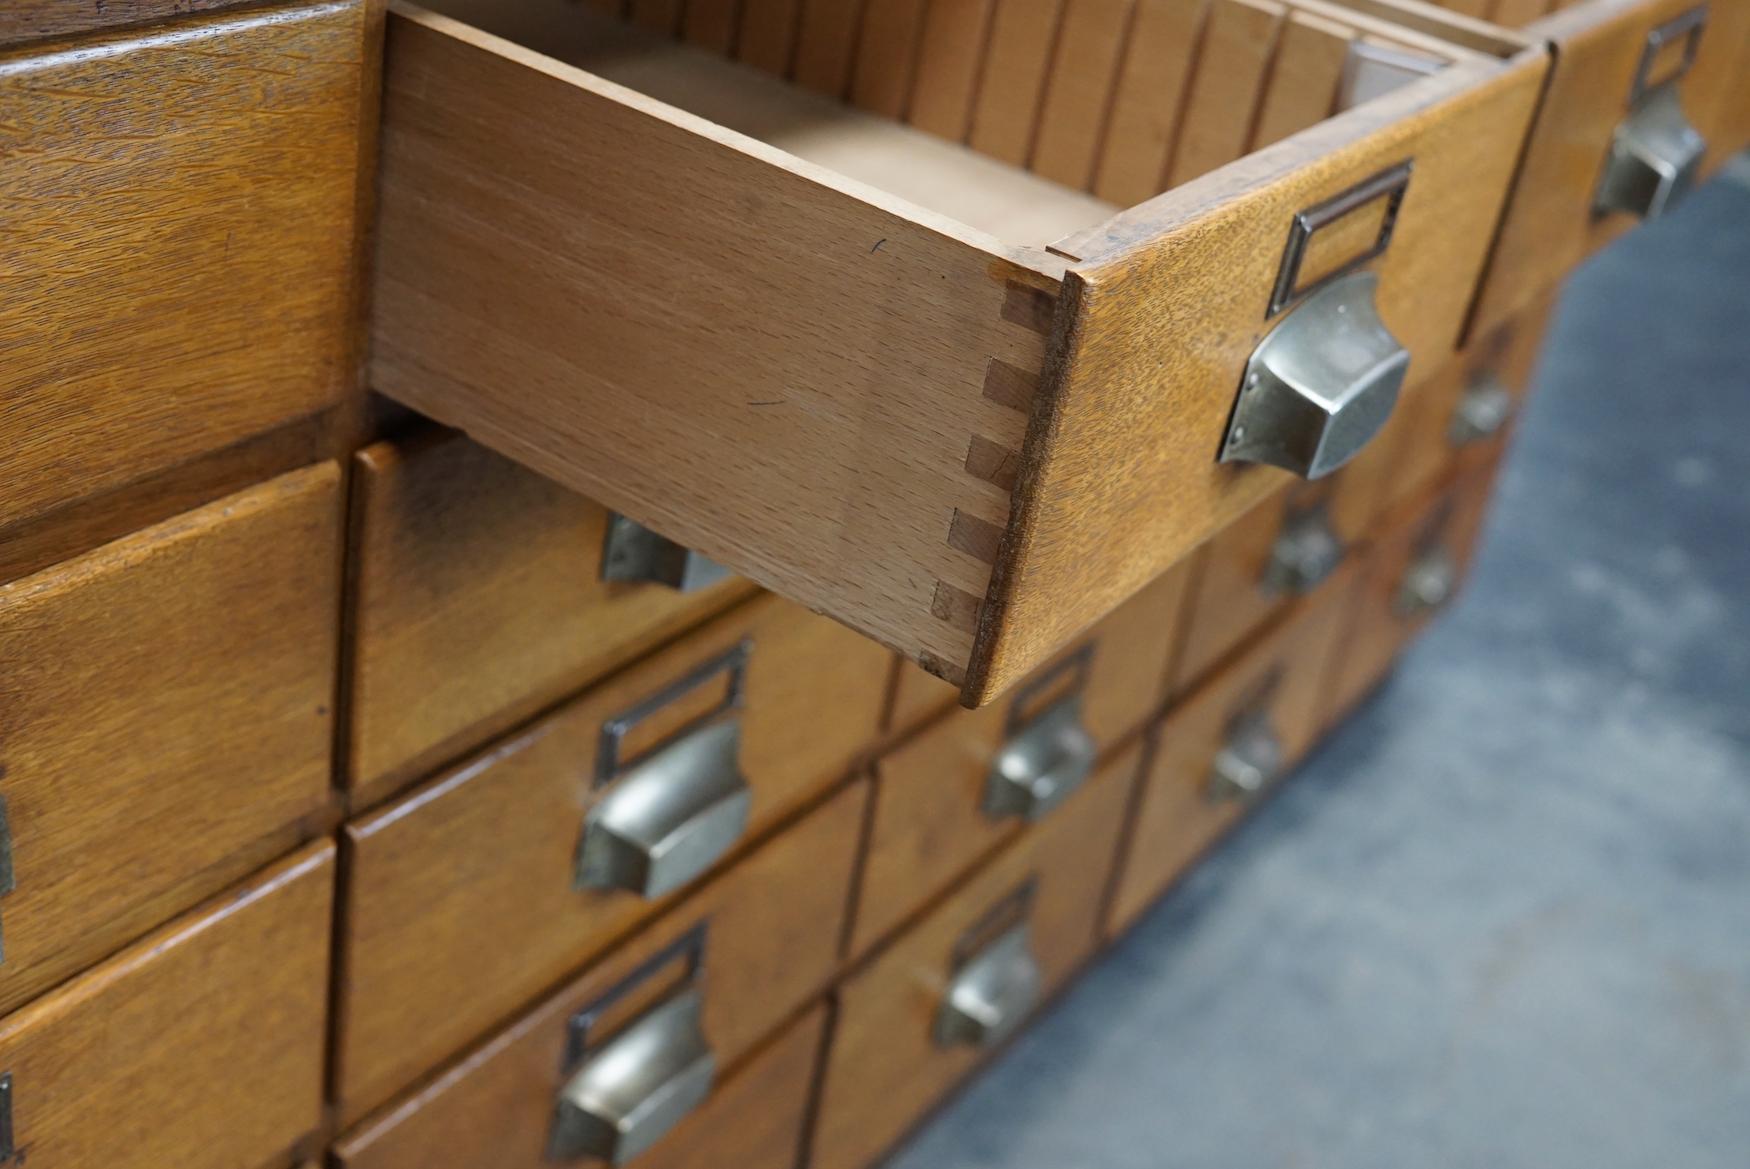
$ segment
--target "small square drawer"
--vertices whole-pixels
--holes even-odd
[[[450,432],[429,432],[403,441],[379,443],[360,453],[355,460],[352,709],[347,775],[358,802],[366,804],[503,731],[750,592],[753,586],[732,577],[696,587],[682,576],[671,585],[630,580],[631,572],[606,570],[605,554],[626,527],[598,505]]]
[[[1104,766],[1053,818],[1020,836],[934,910],[842,982],[838,991],[838,1016],[825,1071],[811,1169],[860,1169],[871,1164],[1034,1012],[1035,1007],[1064,983],[1095,948],[1102,899],[1108,887],[1124,815],[1142,752],[1132,746]]]
[[[275,865],[0,1022],[0,1157],[6,1164],[109,1169],[219,1169],[288,1164],[296,1146],[308,1150],[321,1120],[334,874],[334,847],[325,841]]]
[[[0,660],[6,664],[6,698],[0,705],[0,854],[9,858],[0,885],[0,1011],[9,1010],[311,836],[328,804],[340,567],[339,468],[327,463],[279,477],[0,588]]]
[[[355,1119],[664,908],[709,870],[848,776],[857,755],[876,735],[889,657],[877,645],[777,598],[761,596],[344,830],[350,867],[343,925],[343,987],[337,1092],[346,1119]]]
[[[975,711],[958,710],[883,755],[874,765],[877,796],[852,933],[851,952],[860,955],[1001,844],[1033,824],[1048,820],[1109,753],[1164,706],[1164,682],[1182,623],[1184,567],[1172,571],[1106,618],[1084,641],[1029,678],[1000,701]],[[914,668],[908,674],[940,698],[947,687]]]
[[[1359,566],[1348,566],[1295,610],[1289,619],[1220,670],[1171,711],[1155,733],[1156,743],[1141,782],[1132,828],[1109,915],[1110,931],[1126,929],[1227,829],[1282,778],[1318,739],[1329,674],[1344,652],[1339,639],[1355,590]]]
[[[367,1120],[338,1142],[335,1155],[343,1169],[534,1169],[554,1163],[630,1163],[643,1166],[756,1165],[782,1169],[794,1164],[819,1042],[820,1014],[811,1015],[761,1053],[748,1054],[827,984],[835,969],[838,941],[867,790],[859,783],[786,831],[537,1007],[465,1055],[406,1098]],[[603,1099],[621,1111],[603,1114]]]
[[[1493,460],[1455,472],[1432,496],[1401,510],[1370,554],[1345,627],[1343,655],[1330,684],[1324,718],[1330,722],[1347,714],[1385,678],[1406,644],[1454,597],[1469,568],[1486,513],[1500,460],[1498,450]]]
[[[1471,335],[1492,330],[1531,305],[1590,253],[1642,220],[1664,214],[1724,154],[1707,137],[1730,131],[1735,75],[1750,33],[1750,5],[1738,0],[1592,0],[1557,4],[1535,0],[1508,0],[1491,11],[1493,21],[1550,45],[1553,64],[1474,315]],[[1469,43],[1490,28],[1471,18],[1479,14],[1471,0],[1435,0],[1459,14],[1450,19],[1413,0],[1343,0],[1347,4],[1429,33]]]
[[[367,2],[288,3],[0,51],[0,154],[16,162],[0,170],[0,204],[8,208],[0,255],[8,293],[0,309],[0,530],[318,414],[339,403],[356,378],[356,209],[360,189]],[[0,18],[0,40],[33,15],[9,3]],[[77,24],[32,2],[41,23]],[[120,5],[58,5],[99,16]]]
[[[993,5],[989,37],[961,38],[953,61],[928,54],[929,91],[909,126],[880,114],[911,108],[903,92],[921,35],[894,5],[868,5],[852,106],[560,0],[444,0],[445,16],[399,3],[390,12],[371,373],[375,388],[775,591],[864,632],[984,703],[1017,682],[1284,480],[1269,462],[1316,477],[1367,443],[1405,380],[1435,367],[1456,347],[1547,65],[1543,51],[1494,39],[1483,53],[1313,0],[1214,0],[1207,22],[1190,6],[1159,5],[1145,22],[1118,5],[1071,5],[1061,22],[1031,0]],[[978,83],[997,95],[954,114],[952,92]]]

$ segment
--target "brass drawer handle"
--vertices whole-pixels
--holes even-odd
[[[1286,517],[1273,545],[1260,582],[1265,592],[1272,594],[1307,595],[1332,575],[1342,562],[1345,550],[1323,506],[1302,509]]]
[[[1331,282],[1311,293],[1263,338],[1249,360],[1220,457],[1223,462],[1268,463],[1313,480],[1333,472],[1354,457],[1383,426],[1394,407],[1409,364],[1409,352],[1386,328],[1376,309],[1377,274],[1359,270]]]
[[[983,1049],[995,1046],[1013,1032],[1039,1002],[1043,983],[1041,972],[1030,948],[1027,924],[1024,920],[1006,930],[963,964],[949,985],[935,1017],[934,1038],[939,1047],[969,1046]]]
[[[1444,606],[1456,592],[1458,577],[1457,565],[1445,548],[1437,546],[1424,552],[1409,565],[1402,579],[1394,605],[1395,610],[1401,617],[1414,617],[1435,611]]]
[[[560,1090],[548,1146],[551,1159],[563,1161],[591,1158],[622,1166],[652,1146],[709,1096],[715,1075],[715,1059],[701,1027],[701,997],[697,988],[688,989],[648,1012],[590,1056]]]
[[[1651,220],[1673,209],[1696,183],[1707,145],[1685,116],[1675,83],[1693,66],[1706,20],[1706,6],[1700,5],[1649,32],[1631,92],[1629,114],[1616,128],[1594,200],[1594,214],[1619,212]],[[1683,50],[1678,65],[1657,78],[1652,73],[1667,46],[1680,42]]]
[[[1454,411],[1448,427],[1448,440],[1454,447],[1462,447],[1492,438],[1503,430],[1514,413],[1514,398],[1506,387],[1492,375],[1484,374],[1472,381],[1462,395]]]
[[[1280,778],[1284,770],[1284,754],[1280,738],[1265,713],[1258,711],[1241,716],[1230,726],[1228,737],[1213,761],[1208,786],[1210,802],[1253,804]]]
[[[577,889],[623,889],[654,899],[688,883],[721,858],[745,831],[751,806],[751,790],[739,766],[740,725],[737,719],[724,718],[688,733],[628,770],[616,786],[590,813],[578,849],[575,882]]]
[[[1094,739],[1081,723],[1081,697],[1074,693],[1051,706],[1014,735],[1000,749],[987,776],[982,810],[993,819],[1015,817],[1029,823],[1039,820],[1064,802],[1087,779],[1098,751]]]

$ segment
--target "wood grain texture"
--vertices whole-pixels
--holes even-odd
[[[1531,23],[1524,31],[1551,44],[1554,54],[1549,80],[1470,324],[1473,336],[1502,324],[1559,282],[1581,260],[1639,222],[1621,213],[1594,217],[1591,207],[1615,128],[1626,112],[1634,77],[1649,31],[1693,7],[1693,0],[1590,0]],[[1676,84],[1687,105],[1692,93],[1711,92],[1731,63],[1710,54]]]
[[[1351,29],[1336,21],[1300,11],[1290,11],[1281,29],[1276,52],[1252,134],[1250,149],[1256,150],[1275,143],[1330,116],[1335,111],[1338,92],[1353,36]]]
[[[0,46],[27,41],[66,37],[193,14],[239,4],[237,0],[88,0],[81,2],[66,0],[10,0],[0,11]]]
[[[0,153],[23,161],[0,172],[0,202],[10,209],[0,253],[10,292],[0,305],[0,478],[0,529],[325,410],[353,389],[354,256],[367,6],[355,0],[335,0],[211,14],[80,43],[0,54]],[[0,19],[31,19],[43,6],[28,4]]]
[[[1043,100],[1030,165],[1043,176],[1077,189],[1091,187],[1134,6],[1134,0],[1066,0]]]
[[[882,116],[902,120],[907,113],[928,0],[877,0],[864,7],[849,100],[856,106]]]
[[[1496,447],[1490,460],[1455,472],[1429,497],[1413,500],[1388,518],[1366,564],[1343,627],[1343,651],[1327,680],[1320,718],[1327,726],[1347,716],[1387,675],[1403,649],[1436,615],[1432,612],[1406,614],[1397,604],[1406,569],[1421,554],[1437,547],[1452,559],[1461,580],[1467,573],[1488,506],[1501,453]]]
[[[1120,69],[1093,190],[1100,196],[1126,207],[1146,201],[1165,189],[1167,170],[1176,145],[1195,62],[1210,6],[1209,0],[1138,0],[1126,53]]]
[[[1327,678],[1334,662],[1347,651],[1340,641],[1357,587],[1358,568],[1343,569],[1296,609],[1290,618],[1225,667],[1170,714],[1159,729],[1152,757],[1144,770],[1107,924],[1109,934],[1125,930],[1224,832],[1242,817],[1242,804],[1212,801],[1207,797],[1209,772],[1235,717],[1257,710],[1265,711],[1291,765],[1316,742],[1324,724]]]
[[[1454,350],[1546,67],[1542,55],[1528,52],[1504,67],[1472,60],[1361,106],[1130,211],[1058,247],[1073,258],[1057,350],[1027,435],[1015,508],[980,623],[967,694],[976,700],[993,692],[1044,647],[1060,644],[1285,481],[1274,468],[1234,468],[1214,461],[1247,356],[1270,325],[1265,316],[1281,253],[1257,241],[1282,239],[1293,214],[1405,159],[1415,166],[1390,249],[1378,260],[1380,314],[1412,354],[1412,379]]]
[[[1179,186],[1240,158],[1248,148],[1286,9],[1272,0],[1213,0],[1192,80],[1183,123],[1168,174],[1168,187]]]
[[[265,860],[258,846],[273,840],[280,849],[310,835],[328,797],[340,561],[339,472],[331,463],[282,477],[0,588],[0,659],[6,663],[6,700],[0,704],[0,790],[6,801],[17,888],[1,900],[0,1010],[7,1010],[180,912]]]
[[[738,760],[754,801],[743,841],[753,841],[849,775],[855,755],[875,735],[884,697],[887,657],[877,646],[822,618],[770,597],[755,600],[413,792],[403,800],[346,828],[351,868],[344,928],[344,979],[337,1096],[346,1122],[356,1119],[635,927],[677,901],[679,892],[655,903],[618,891],[574,891],[575,852],[586,814],[615,785],[594,783],[603,725],[746,641],[750,646]]]
[[[795,48],[800,16],[800,0],[742,0],[740,31],[736,52],[738,59],[751,66],[780,77],[788,76]]]
[[[864,0],[803,0],[793,74],[795,82],[804,89],[839,99],[847,94],[854,65],[857,37]]]
[[[963,141],[969,133],[972,105],[984,62],[984,53],[997,0],[932,0],[925,13],[908,120],[920,129],[951,141]]]
[[[1051,695],[1073,693],[1078,656],[1088,652],[1085,681],[1080,689],[1081,723],[1105,757],[1164,706],[1164,684],[1182,628],[1185,572],[1176,570],[1105,619],[1087,639],[1038,672],[1005,700],[974,711],[957,710],[878,760],[875,767],[876,798],[851,935],[851,955],[862,955],[1004,841],[1019,835],[1025,827],[1017,819],[993,820],[982,811],[986,779],[1008,735],[1049,706]]]
[[[375,385],[397,399],[815,609],[833,613],[903,654],[957,677],[971,653],[972,630],[934,615],[941,588],[982,596],[991,568],[948,546],[947,527],[956,509],[1000,525],[1007,518],[1007,493],[964,468],[974,434],[1013,444],[1024,422],[982,392],[993,359],[1022,370],[1040,368],[1045,338],[1002,315],[1014,284],[1051,289],[1056,263],[1042,254],[1011,249],[761,145],[444,18],[407,9],[390,17],[373,363]]]
[[[28,1161],[52,1169],[97,1166],[119,1169],[229,1169],[290,1161],[292,1149],[320,1123],[334,849],[326,842],[290,858],[0,1022],[0,1065],[11,1077],[11,1122],[19,1166]]]
[[[837,991],[838,1021],[827,1060],[810,1164],[813,1169],[865,1169],[980,1062],[984,1054],[970,1047],[939,1048],[932,1039],[933,1019],[954,968],[955,946],[992,908],[1030,881],[1035,883],[1027,919],[1031,946],[1047,992],[1062,984],[1095,947],[1099,906],[1113,865],[1120,826],[1139,763],[1139,752],[1132,748],[1103,768],[1047,822],[1022,835],[924,919],[843,982]]]
[[[1064,0],[1041,0],[999,3],[994,14],[986,62],[975,104],[969,144],[981,153],[1016,166],[1025,166],[1030,157]]]
[[[603,583],[600,564],[609,514],[600,506],[455,434],[430,432],[404,442],[377,444],[358,455],[354,471],[351,706],[347,775],[356,803],[370,803],[540,711],[750,593],[753,586],[733,579],[693,595],[653,585]]]
[[[583,985],[526,1018],[380,1123],[338,1145],[334,1156],[340,1169],[426,1169],[437,1164],[458,1169],[545,1169],[553,1163],[545,1151],[565,1048],[566,1021],[573,1004],[602,989],[598,979],[586,978]],[[793,1169],[798,1161],[826,1017],[824,1007],[813,1010],[731,1075],[720,1077],[710,1097],[637,1160],[638,1169]]]
[[[702,924],[706,930],[703,962],[704,1030],[721,1069],[727,1069],[824,987],[836,966],[838,938],[867,791],[865,785],[855,785],[740,863],[545,1002],[492,1037],[468,1036],[484,1042],[413,1094],[364,1123],[338,1145],[339,1160],[350,1169],[384,1169],[430,1165],[500,1169],[542,1163],[569,1015],[623,980],[647,960]],[[435,1061],[402,1061],[396,1052],[381,1052],[413,1073],[435,1072]],[[507,1011],[485,1021],[498,1026]]]

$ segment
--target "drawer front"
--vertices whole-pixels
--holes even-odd
[[[1317,740],[1329,672],[1344,652],[1339,641],[1359,572],[1352,566],[1340,572],[1286,622],[1226,666],[1172,711],[1155,733],[1157,741],[1141,782],[1134,820],[1109,916],[1109,930],[1119,931],[1129,926]]]
[[[2,1130],[7,1160],[59,1169],[105,1166],[115,1169],[233,1169],[289,1159],[289,1151],[312,1134],[321,1119],[333,880],[333,846],[324,842],[276,866],[7,1018],[0,1028],[0,1068],[9,1082],[10,1123]]]
[[[14,1006],[191,905],[315,831],[308,822],[328,801],[340,565],[339,468],[324,464],[281,477],[0,588],[0,659],[7,663],[7,699],[0,707],[0,736],[5,774],[3,811],[13,880],[0,900],[0,1011]]]
[[[1708,127],[1733,66],[1724,42],[1743,37],[1743,21],[1735,0],[1704,6],[1692,0],[1586,0],[1529,25],[1525,32],[1548,40],[1555,49],[1551,73],[1471,326],[1476,335],[1502,324],[1551,288],[1588,255],[1644,218],[1628,210],[1601,210],[1595,205],[1618,132],[1664,88],[1671,91],[1690,122]],[[1685,72],[1682,60],[1688,25],[1692,25],[1698,54]]]
[[[655,913],[720,858],[776,824],[848,774],[855,756],[875,735],[887,659],[880,647],[775,598],[762,597],[376,813],[347,827],[351,876],[344,929],[346,981],[339,1092],[348,1118],[355,1118]]]
[[[827,1060],[811,1164],[814,1169],[863,1169],[902,1136],[1094,950],[1101,900],[1107,888],[1122,821],[1141,753],[1133,746],[1111,761],[1049,821],[1017,839],[937,908],[842,983],[838,992],[838,1018]],[[994,1028],[980,1033],[956,1007],[972,995],[999,1007],[988,1017]]]
[[[778,837],[526,1016],[456,1062],[427,1086],[367,1122],[338,1144],[339,1160],[350,1169],[386,1169],[441,1164],[451,1169],[510,1169],[546,1165],[559,1091],[584,1061],[662,1007],[686,996],[699,1008],[696,1037],[709,1052],[724,1082],[702,1110],[646,1153],[649,1165],[692,1165],[715,1140],[749,1141],[751,1153],[771,1159],[782,1135],[793,1157],[798,1100],[780,1091],[739,1120],[729,1121],[751,1098],[739,1088],[766,1056],[755,1056],[741,1072],[734,1069],[743,1056],[825,985],[832,976],[867,789],[857,784]],[[812,1073],[814,1042],[799,1042],[800,1049],[782,1059],[786,1083]],[[773,1149],[757,1130],[771,1123]]]
[[[0,153],[34,160],[0,174],[0,202],[13,209],[0,252],[12,291],[0,309],[0,394],[7,404],[0,426],[0,528],[314,414],[336,403],[353,386],[355,204],[358,197],[367,4],[360,2],[277,5],[240,14],[216,14],[46,49],[20,48],[0,57]]]
[[[1345,716],[1385,678],[1404,647],[1454,595],[1469,567],[1486,512],[1500,461],[1496,459],[1455,473],[1433,497],[1401,511],[1370,555],[1346,628],[1342,661],[1333,673],[1323,717],[1328,722]]]
[[[1374,273],[1378,317],[1409,353],[1409,384],[1437,367],[1458,344],[1544,73],[1544,58],[1528,51],[1507,64],[1466,62],[1356,108],[1139,206],[1056,246],[1077,261],[1066,276],[1058,336],[1062,341],[1036,407],[1050,423],[1033,427],[1024,456],[1033,473],[1018,486],[1006,564],[992,588],[1001,622],[983,621],[980,662],[1028,657],[1111,605],[1283,484],[1276,468],[1219,461],[1252,355],[1266,335],[1326,302],[1321,293],[1366,288],[1363,274],[1326,284],[1321,271]]]
[[[1091,773],[1097,761],[1158,712],[1164,701],[1163,685],[1182,623],[1185,571],[1177,568],[1098,625],[1091,637],[1027,680],[999,702],[975,711],[958,710],[882,757],[875,766],[877,799],[852,932],[852,953],[861,955],[1003,841],[1020,833],[1030,823],[1048,822],[1062,811],[1061,804]]]
[[[353,688],[348,780],[365,803],[504,730],[748,592],[752,586],[734,579],[688,593],[661,585],[604,581],[603,557],[610,516],[602,507],[456,435],[427,435],[407,442],[377,444],[357,456],[353,507],[356,538]]]

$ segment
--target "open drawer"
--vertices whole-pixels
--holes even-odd
[[[1462,43],[1509,28],[1548,44],[1552,58],[1549,80],[1527,144],[1526,154],[1479,297],[1472,335],[1487,332],[1534,303],[1586,257],[1636,224],[1664,213],[1741,141],[1734,90],[1750,33],[1750,0],[1437,0],[1443,10],[1417,0],[1342,0],[1358,10]]]
[[[1383,420],[1404,377],[1436,369],[1457,343],[1547,66],[1541,50],[1481,54],[1312,0],[1218,0],[1211,6],[1070,3],[1054,36],[1040,4],[1005,0],[984,36],[952,37],[869,4],[844,91],[913,116],[909,126],[565,0],[447,0],[448,17],[401,4],[389,20],[372,371],[375,388],[775,591],[855,627],[959,686],[968,705],[994,696],[1285,480],[1266,460],[1318,475],[1360,447]],[[816,61],[800,44],[774,58]]]

